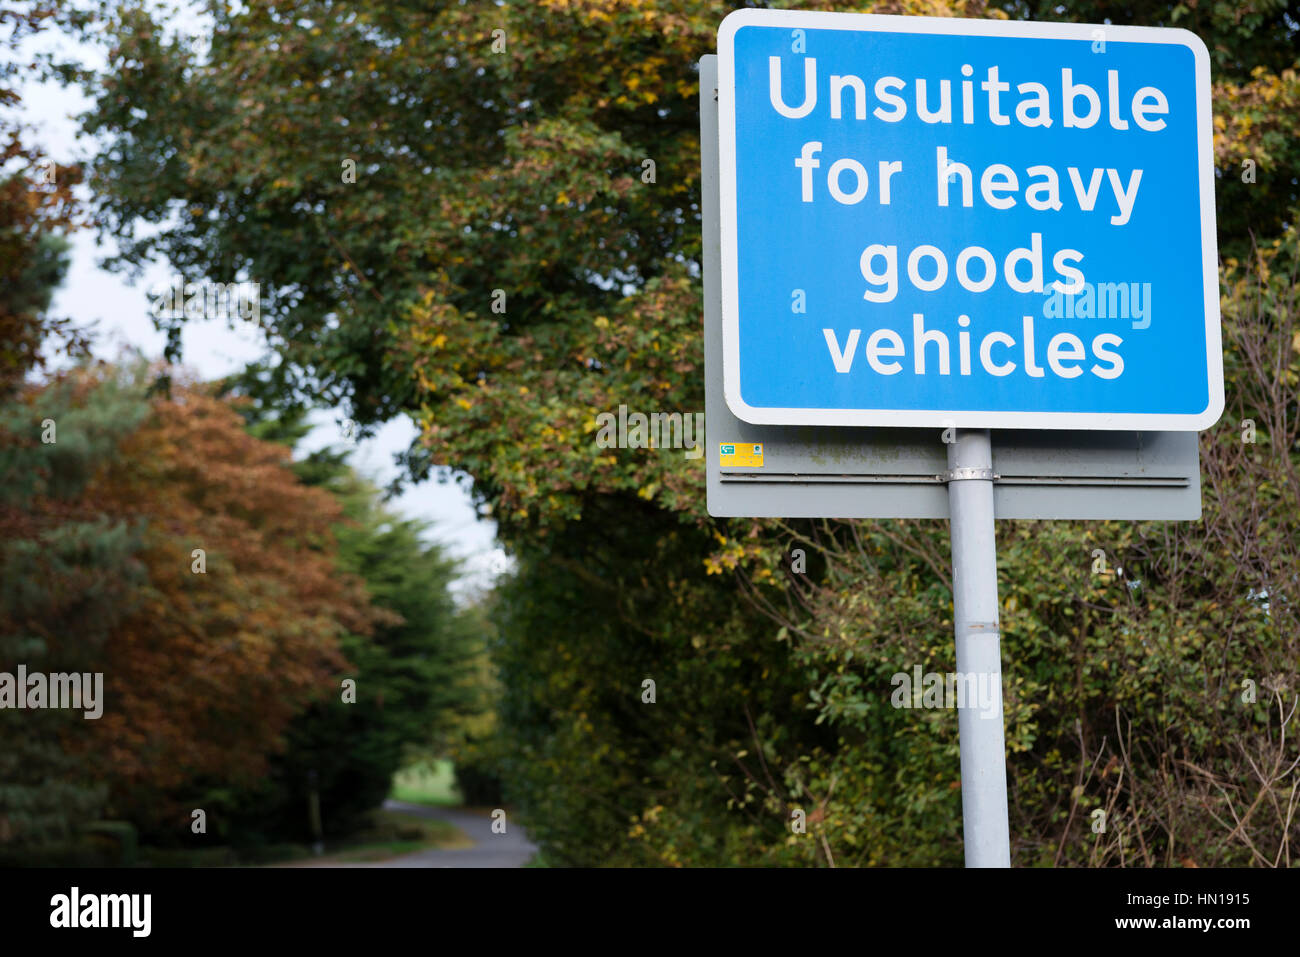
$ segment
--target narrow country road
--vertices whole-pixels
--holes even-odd
[[[430,849],[379,862],[358,862],[342,866],[390,868],[521,868],[537,850],[518,825],[508,819],[506,834],[492,833],[490,817],[457,809],[426,806],[388,800],[383,804],[386,810],[445,821],[460,829],[466,836],[475,842],[473,847],[457,849]]]

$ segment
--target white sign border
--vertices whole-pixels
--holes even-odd
[[[1168,28],[756,9],[735,10],[724,19],[718,30],[718,82],[721,208],[721,257],[724,396],[734,416],[752,424],[923,427],[1201,431],[1216,423],[1224,410],[1221,331],[1219,301],[1209,54],[1204,42],[1188,29]],[[777,408],[753,407],[743,401],[740,392],[734,36],[744,26],[1049,39],[1093,40],[1098,29],[1107,41],[1178,44],[1191,48],[1195,58],[1198,144],[1209,405],[1197,414],[1093,413],[922,410]]]

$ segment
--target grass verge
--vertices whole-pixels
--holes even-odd
[[[448,760],[438,760],[433,762],[416,764],[403,769],[395,775],[390,797],[403,802],[431,806],[456,806],[462,804],[462,798],[456,785],[453,763]]]

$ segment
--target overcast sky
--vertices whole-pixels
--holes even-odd
[[[155,328],[150,312],[149,292],[171,284],[172,269],[156,262],[136,284],[97,266],[113,249],[99,245],[93,230],[73,234],[70,271],[53,301],[52,313],[73,318],[80,326],[95,324],[98,332],[94,353],[99,358],[113,358],[122,344],[135,347],[151,358],[161,357],[166,337]],[[408,490],[392,503],[400,514],[433,522],[428,538],[443,543],[451,554],[463,560],[465,573],[456,591],[489,586],[494,573],[505,567],[505,557],[494,541],[495,525],[476,518],[466,492],[457,483],[431,480]],[[22,86],[24,121],[32,128],[27,142],[61,165],[93,151],[93,142],[77,135],[75,116],[89,108],[91,102],[77,91],[54,84],[29,82]],[[265,336],[250,322],[232,326],[225,319],[186,322],[183,331],[183,363],[207,380],[225,375],[266,354]],[[383,485],[397,474],[392,455],[408,447],[417,430],[407,417],[392,421],[370,439],[357,443],[344,438],[341,409],[313,413],[314,429],[299,448],[299,455],[327,445],[354,445],[353,465]],[[64,52],[75,51],[86,63],[102,64],[95,51],[48,32],[25,45],[24,54],[56,47]]]

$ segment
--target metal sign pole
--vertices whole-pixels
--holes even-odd
[[[1002,690],[991,443],[988,430],[958,430],[948,449],[949,470],[946,474],[950,502],[956,660],[959,687],[966,687],[965,705],[958,710],[965,860],[967,867],[1010,867]],[[984,692],[993,700],[979,700]]]

